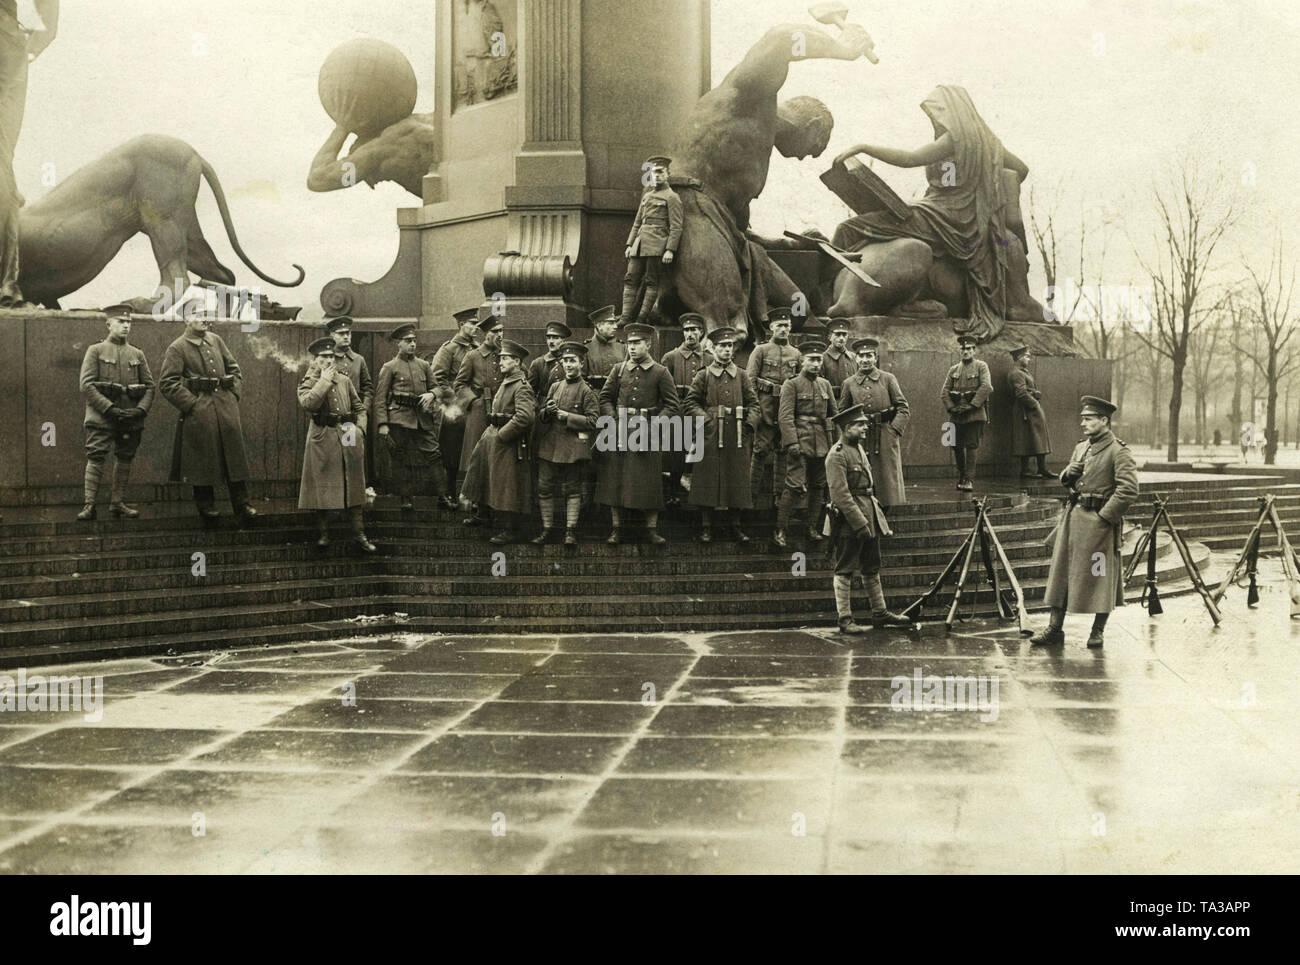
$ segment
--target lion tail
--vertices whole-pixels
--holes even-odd
[[[270,284],[284,288],[295,287],[303,282],[306,273],[300,264],[292,264],[298,273],[297,279],[292,281],[279,280],[264,273],[252,262],[242,248],[237,238],[234,225],[222,187],[215,171],[206,161],[200,158],[203,176],[207,181],[217,203],[231,246],[242,262],[260,278]]]

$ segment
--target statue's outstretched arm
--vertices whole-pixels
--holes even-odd
[[[919,148],[910,150],[867,144],[857,145],[843,152],[836,157],[835,164],[842,164],[845,160],[858,154],[865,154],[897,167],[909,168],[920,167],[946,160],[954,156],[955,151],[951,134],[946,132],[937,139]]]
[[[723,84],[730,84],[743,94],[758,97],[775,96],[786,80],[789,64],[793,61],[811,59],[830,59],[853,60],[865,55],[874,61],[874,43],[864,29],[855,24],[847,24],[837,40],[818,27],[799,24],[784,24],[771,28],[749,51],[741,63],[729,73]]]
[[[346,176],[349,172],[337,157],[347,139],[350,132],[341,126],[336,126],[313,158],[307,180],[307,186],[311,191],[320,192],[335,190],[351,186],[358,179],[354,177],[350,179]]]

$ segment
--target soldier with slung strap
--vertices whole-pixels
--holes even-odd
[[[877,500],[885,507],[906,503],[901,446],[901,441],[910,419],[910,409],[895,375],[878,368],[879,341],[864,337],[854,342],[853,347],[859,368],[856,374],[845,380],[841,388],[840,403],[842,407],[861,404],[871,420],[864,441],[864,447],[870,461],[875,482]]]
[[[756,508],[766,509],[777,496],[776,483],[784,479],[784,460],[779,442],[780,431],[778,421],[781,386],[798,371],[800,354],[790,342],[791,312],[789,308],[777,308],[768,313],[772,340],[754,348],[745,367],[758,392],[761,418],[755,440],[751,468],[751,493]]]
[[[96,519],[96,499],[108,451],[114,451],[116,459],[110,480],[111,496],[110,511],[114,516],[136,518],[140,512],[124,502],[132,464],[140,442],[145,419],[155,395],[155,386],[144,351],[128,343],[132,310],[128,305],[115,305],[106,309],[108,338],[87,348],[80,372],[80,386],[87,403],[83,422],[87,460],[84,481],[84,506],[76,518],[83,521]]]
[[[861,406],[850,406],[832,417],[842,433],[840,441],[833,445],[824,462],[830,497],[828,509],[832,556],[834,566],[833,587],[840,633],[861,634],[866,630],[854,621],[851,603],[851,582],[854,575],[861,574],[872,606],[872,623],[876,628],[911,626],[910,619],[888,610],[879,574],[881,563],[879,540],[892,532],[874,495],[874,485],[870,465],[861,443],[869,421]]]
[[[941,400],[956,428],[954,451],[959,478],[955,488],[962,491],[972,491],[978,450],[984,425],[988,421],[986,403],[992,392],[991,376],[987,364],[975,357],[977,341],[973,338],[963,335],[957,339],[962,360],[949,369],[941,391]]]
[[[380,371],[376,393],[377,434],[387,440],[390,450],[393,483],[403,511],[412,511],[414,494],[431,478],[438,497],[446,494],[447,484],[439,447],[439,428],[442,417],[433,376],[428,363],[416,356],[416,328],[409,324],[398,327],[388,338],[398,343],[398,355],[384,364]]]
[[[620,324],[625,325],[634,321],[646,324],[655,308],[663,268],[672,264],[682,234],[683,206],[677,194],[668,184],[669,158],[656,156],[647,160],[653,179],[652,187],[641,198],[625,250],[628,265],[624,283],[623,303]]]
[[[680,346],[664,354],[661,362],[669,371],[673,379],[681,405],[673,415],[684,415],[683,405],[697,374],[705,369],[712,360],[712,356],[703,350],[701,346],[704,324],[704,317],[696,313],[686,313],[678,318],[684,340]],[[681,483],[682,478],[691,474],[691,464],[686,462],[686,452],[674,450],[664,454],[663,465],[667,478],[666,502],[670,507],[682,501],[679,494],[684,488]]]
[[[823,358],[822,375],[830,382],[837,407],[841,405],[841,388],[844,382],[858,371],[858,360],[848,345],[850,325],[846,318],[831,319],[828,329],[830,340]]]
[[[787,548],[785,532],[796,509],[804,509],[808,539],[818,543],[823,537],[817,529],[820,519],[820,509],[825,503],[825,476],[824,461],[835,433],[831,419],[836,411],[829,381],[819,376],[825,344],[810,339],[801,345],[802,360],[800,373],[783,384],[780,394],[778,419],[781,445],[785,454],[785,470],[775,529],[771,541],[779,549]]]
[[[444,398],[454,398],[453,385],[465,356],[476,348],[481,335],[477,320],[480,309],[476,306],[457,311],[453,316],[458,326],[456,334],[442,344],[432,356],[428,359],[436,386]],[[454,489],[458,481],[466,424],[465,411],[457,406],[457,410],[444,417],[439,438],[443,464],[447,476],[449,490]],[[455,505],[449,496],[446,504]]]
[[[587,352],[584,345],[572,341],[563,343],[558,352],[563,375],[559,381],[551,383],[537,416],[541,426],[536,453],[538,461],[538,496],[543,528],[533,544],[544,545],[560,517],[565,519],[565,545],[576,546],[586,464],[590,462],[596,421],[599,416],[599,403],[596,394],[582,377],[582,361]]]

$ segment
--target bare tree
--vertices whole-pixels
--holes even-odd
[[[1153,186],[1153,200],[1158,223],[1154,256],[1147,257],[1135,246],[1136,256],[1152,283],[1155,306],[1152,333],[1137,332],[1139,338],[1171,362],[1168,461],[1177,462],[1183,389],[1190,340],[1216,306],[1207,295],[1207,278],[1219,243],[1237,218],[1237,200],[1228,192],[1222,172],[1204,177],[1193,160],[1186,159],[1174,170],[1166,186]]]
[[[1212,320],[1191,334],[1188,344],[1188,358],[1191,384],[1193,389],[1195,402],[1195,443],[1203,445],[1207,440],[1207,418],[1208,401],[1217,385],[1219,378],[1217,351],[1225,331],[1221,316],[1215,316]]]
[[[1249,306],[1249,319],[1259,337],[1246,353],[1263,380],[1266,397],[1266,415],[1264,459],[1266,465],[1274,465],[1279,439],[1277,428],[1277,404],[1280,384],[1295,368],[1295,355],[1287,349],[1295,330],[1295,320],[1291,313],[1296,280],[1296,269],[1293,263],[1287,275],[1284,248],[1280,235],[1275,242],[1267,269],[1262,275],[1247,262],[1246,269],[1250,276],[1248,288]]]

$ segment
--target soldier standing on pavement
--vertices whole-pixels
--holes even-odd
[[[1046,455],[1051,453],[1051,444],[1045,414],[1040,401],[1042,394],[1029,370],[1032,357],[1028,346],[1021,345],[1010,350],[1013,365],[1006,379],[1013,398],[1012,427],[1012,454],[1020,458],[1020,473],[1022,477],[1053,478],[1046,465]],[[1037,473],[1030,470],[1029,461],[1031,457],[1037,461]]]
[[[801,371],[782,385],[779,403],[780,442],[785,454],[785,469],[782,492],[779,499],[776,526],[771,542],[780,549],[787,549],[786,530],[795,511],[803,509],[808,541],[819,542],[824,538],[818,530],[821,508],[825,503],[825,460],[834,435],[832,417],[836,411],[830,384],[820,373],[825,343],[809,339],[801,345],[802,356]]]
[[[833,587],[840,633],[861,634],[866,630],[854,621],[851,603],[851,579],[861,573],[872,607],[872,623],[876,628],[911,626],[910,619],[888,610],[879,574],[881,566],[880,538],[892,534],[883,511],[876,500],[870,465],[861,444],[869,423],[868,417],[859,404],[841,410],[833,419],[841,431],[840,441],[833,445],[824,462],[831,503],[830,530],[834,568]]]
[[[655,308],[663,268],[672,264],[681,237],[683,221],[683,205],[678,195],[668,184],[669,158],[657,155],[647,160],[653,179],[652,187],[643,194],[625,248],[627,262],[620,325],[635,322],[646,323]]]
[[[110,512],[117,517],[136,518],[140,512],[124,502],[132,464],[140,442],[145,419],[155,395],[155,384],[144,352],[129,343],[132,309],[126,305],[114,305],[106,309],[107,339],[88,346],[80,371],[80,387],[87,404],[83,421],[87,461],[84,478],[84,506],[76,518],[83,521],[96,519],[96,500],[105,462],[110,451],[114,452],[116,461],[110,478],[111,497]]]
[[[365,436],[360,430],[360,420],[365,416],[365,405],[355,386],[351,375],[339,368],[338,359],[348,346],[337,346],[337,336],[333,333],[314,342],[307,349],[314,359],[297,389],[299,403],[310,415],[297,508],[316,511],[319,534],[316,546],[323,548],[329,545],[329,517],[332,510],[346,510],[349,515],[356,545],[363,553],[374,553],[377,549],[364,532],[363,510],[366,500],[364,471],[365,459]]]
[[[830,320],[829,330],[830,342],[823,358],[823,376],[830,382],[837,406],[841,405],[841,388],[845,380],[854,375],[859,369],[858,361],[854,353],[847,345],[850,329],[850,325],[847,319],[839,318]]]
[[[467,499],[492,510],[497,531],[488,541],[501,546],[516,541],[523,518],[532,511],[532,456],[530,442],[536,414],[536,400],[522,368],[529,352],[517,343],[503,338],[499,351],[501,381],[490,402],[487,414],[488,424],[478,443],[466,473],[464,495]]]
[[[661,363],[669,370],[677,390],[680,405],[678,411],[670,414],[681,416],[685,414],[681,407],[697,374],[707,367],[712,358],[701,346],[704,326],[704,317],[696,313],[686,313],[678,318],[684,340],[681,345],[665,354]],[[681,501],[679,493],[684,491],[681,480],[690,475],[692,464],[686,462],[686,453],[675,450],[664,455],[663,465],[668,477],[666,501],[669,506],[677,505]]]
[[[1113,608],[1124,604],[1121,548],[1123,516],[1139,496],[1136,462],[1125,444],[1113,435],[1110,421],[1117,408],[1112,402],[1089,395],[1081,398],[1080,424],[1087,437],[1075,447],[1069,464],[1058,477],[1071,493],[1052,537],[1054,541],[1045,599],[1050,609],[1049,626],[1031,638],[1033,645],[1060,645],[1064,643],[1063,623],[1066,612],[1095,614],[1087,647],[1102,648],[1104,628]]]
[[[453,317],[459,327],[456,334],[442,344],[432,356],[428,359],[435,383],[441,396],[448,399],[454,398],[453,385],[465,356],[476,348],[479,340],[478,307],[470,307],[454,313]],[[465,413],[461,411],[454,416],[444,415],[439,441],[444,469],[447,475],[449,489],[454,489],[458,481],[466,424]],[[449,497],[447,502],[455,504]]]
[[[948,370],[941,392],[941,399],[956,430],[954,451],[959,478],[956,487],[960,491],[972,491],[978,450],[984,425],[987,421],[986,403],[992,391],[991,378],[987,363],[975,358],[976,340],[968,336],[962,336],[958,338],[961,360]]]
[[[180,413],[174,440],[170,481],[192,484],[195,503],[201,517],[206,520],[216,517],[214,486],[226,480],[232,505],[237,516],[249,520],[258,514],[248,499],[246,481],[249,476],[239,408],[242,379],[241,369],[223,340],[210,330],[208,319],[195,315],[186,319],[184,333],[167,347],[159,374],[159,391]]]
[[[864,437],[863,447],[869,458],[876,487],[875,494],[879,503],[885,507],[906,503],[901,446],[901,440],[910,419],[910,409],[895,376],[878,368],[879,342],[871,337],[854,341],[853,347],[859,368],[857,373],[846,380],[841,387],[840,403],[842,407],[860,404],[872,420]]]
[[[643,418],[648,420],[662,413],[676,411],[679,403],[674,383],[667,369],[650,357],[649,347],[655,331],[651,326],[633,322],[624,329],[629,358],[613,368],[599,395],[602,413],[620,422]],[[599,502],[611,508],[612,530],[607,542],[618,545],[622,539],[622,511],[629,509],[644,510],[648,539],[657,546],[667,542],[657,531],[658,515],[664,504],[661,476],[661,453],[649,445],[643,451],[630,451],[619,439],[619,447],[602,454],[596,496]]]
[[[465,413],[465,427],[460,459],[460,471],[468,476],[470,460],[478,442],[487,426],[488,409],[501,380],[499,359],[502,336],[497,315],[490,315],[477,323],[481,334],[481,344],[476,350],[466,352],[453,384],[459,404]],[[472,526],[481,524],[485,519],[476,507],[468,507],[473,511],[462,523]],[[462,495],[462,509],[466,502]]]
[[[791,312],[789,308],[777,308],[768,313],[772,340],[755,347],[747,363],[747,371],[759,396],[761,419],[755,439],[751,471],[751,493],[757,508],[767,509],[778,496],[776,486],[784,477],[784,461],[779,444],[778,412],[781,386],[798,371],[800,354],[790,342]]]
[[[741,530],[740,510],[752,508],[749,472],[754,436],[760,416],[757,393],[747,373],[732,362],[737,334],[731,327],[719,327],[708,334],[713,350],[713,361],[695,376],[682,409],[687,418],[702,416],[706,419],[701,460],[695,465],[688,499],[691,504],[701,507],[702,517],[699,541],[711,543],[713,514],[731,511],[731,532],[738,542],[747,543],[750,538]]]
[[[551,383],[538,414],[538,420],[542,426],[536,451],[538,459],[538,497],[543,529],[532,543],[543,545],[561,517],[565,522],[565,545],[576,546],[586,465],[590,460],[594,434],[600,411],[598,397],[582,376],[582,363],[587,351],[583,344],[571,341],[563,343],[558,352],[562,370],[561,380]]]
[[[390,333],[389,339],[398,343],[398,354],[381,368],[376,391],[376,419],[378,436],[386,438],[389,448],[393,482],[403,512],[414,509],[413,497],[432,477],[435,491],[440,498],[446,494],[447,483],[438,442],[442,413],[437,404],[436,386],[428,363],[416,356],[416,328],[408,323]]]

